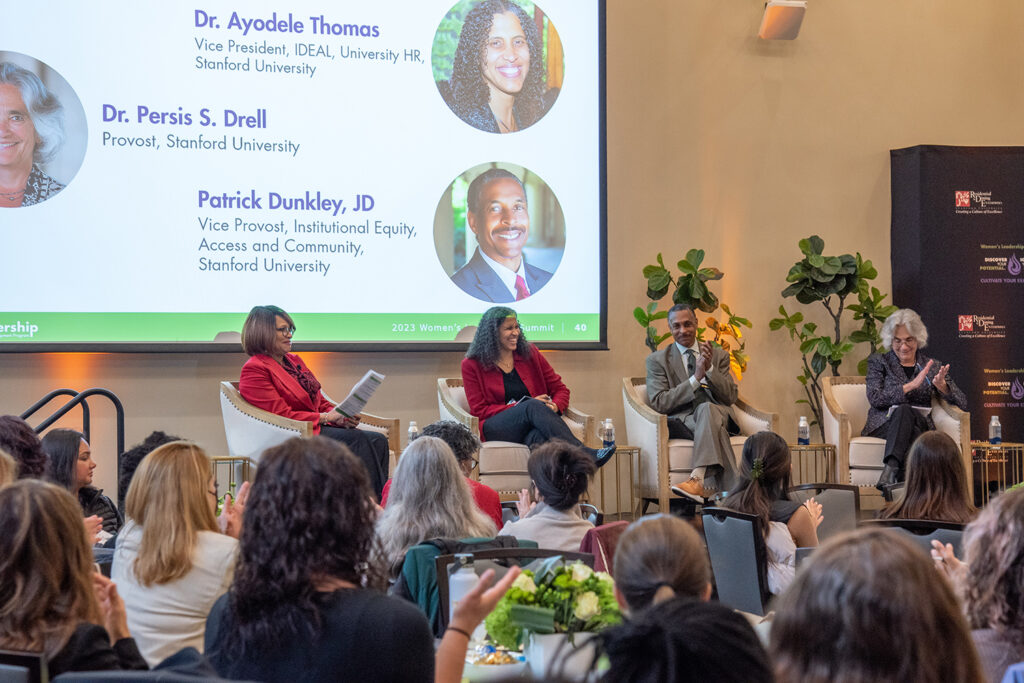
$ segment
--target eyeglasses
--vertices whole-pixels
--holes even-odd
[[[896,338],[894,337],[892,341],[892,347],[903,346],[911,346],[917,344],[917,340],[913,337],[909,337],[905,339]]]
[[[293,336],[296,330],[295,326],[283,326],[275,328],[278,333],[284,335],[289,336]]]

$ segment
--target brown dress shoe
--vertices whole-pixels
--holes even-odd
[[[690,498],[698,502],[703,502],[714,495],[715,491],[705,488],[700,480],[692,478],[687,481],[679,485],[671,487],[672,492],[677,495]]]

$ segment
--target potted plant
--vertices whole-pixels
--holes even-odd
[[[611,576],[603,572],[595,572],[582,562],[567,563],[559,556],[540,561],[534,569],[525,569],[485,621],[487,632],[497,644],[514,650],[523,646],[531,671],[539,678],[555,670],[586,668],[592,659],[590,648],[580,649],[593,633],[621,622],[621,614],[614,596],[614,586]]]

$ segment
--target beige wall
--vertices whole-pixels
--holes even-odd
[[[640,270],[661,250],[672,263],[694,246],[707,250],[707,262],[727,273],[717,291],[736,311],[754,321],[747,346],[753,360],[740,389],[755,405],[781,413],[783,435],[795,437],[798,354],[784,334],[768,332],[768,320],[776,314],[787,268],[799,257],[796,240],[817,232],[831,253],[861,251],[879,267],[879,286],[889,291],[889,149],[918,144],[1021,145],[1023,53],[1018,46],[1024,3],[982,0],[967,4],[945,0],[812,0],[798,40],[767,43],[756,38],[763,0],[608,0],[609,345],[609,352],[558,352],[548,356],[572,389],[576,406],[599,417],[612,416],[623,431],[620,377],[641,373],[646,350],[630,310],[645,300]],[[17,413],[51,388],[103,386],[114,390],[126,404],[129,444],[158,427],[197,440],[216,454],[225,452],[216,382],[237,377],[242,354],[36,355],[0,354],[0,413]],[[458,374],[458,353],[374,354],[309,354],[308,359],[329,391],[340,395],[370,365],[389,377],[371,406],[379,412],[427,423],[437,418],[434,377]],[[97,483],[112,491],[113,448],[110,412],[97,401],[93,444],[101,462]]]

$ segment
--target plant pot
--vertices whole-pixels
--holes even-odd
[[[573,633],[573,642],[569,643],[569,635],[564,633],[546,634],[536,634],[531,632],[528,637],[524,651],[529,670],[534,677],[540,680],[557,673],[567,680],[585,680],[594,657],[595,646],[591,641],[596,634],[591,632]]]

